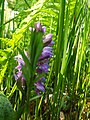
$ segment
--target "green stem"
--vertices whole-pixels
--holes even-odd
[[[30,8],[30,6],[26,0],[24,0],[28,7]]]
[[[22,96],[22,100],[18,110],[16,116],[16,120],[20,120],[19,119],[23,113],[25,109],[25,105],[26,95],[24,93]]]
[[[30,102],[31,92],[32,82],[33,78],[32,76],[29,84],[28,82],[27,89],[27,97],[26,110],[26,120],[28,120],[28,118],[29,116],[31,120],[31,118],[30,115],[31,117],[30,112]]]
[[[64,33],[63,29],[64,31],[64,21],[65,7],[65,0],[60,0],[60,8],[58,20],[59,20],[58,26],[59,24],[58,31],[58,40],[56,52],[56,69],[55,70],[56,74],[55,72],[57,78],[59,71],[60,73],[61,61],[63,59],[61,59],[63,51],[63,46],[64,38],[63,34],[64,36],[63,31]],[[57,65],[57,63],[58,63],[58,64]]]
[[[0,30],[0,37],[4,36],[3,35],[3,29],[2,25],[4,21],[4,1],[6,0],[2,0],[1,6],[2,5],[1,13],[1,17]],[[1,39],[0,41],[0,49],[1,47]]]

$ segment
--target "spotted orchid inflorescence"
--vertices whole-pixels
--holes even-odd
[[[43,73],[48,73],[49,63],[50,58],[53,56],[53,50],[51,46],[55,43],[54,42],[52,39],[52,35],[51,33],[46,35],[45,37],[44,34],[46,31],[46,27],[41,25],[41,23],[39,22],[35,24],[35,28],[29,27],[31,28],[29,28],[31,32],[35,32],[35,30],[38,34],[38,32],[42,32],[43,34],[43,40],[42,38],[43,44],[43,48],[40,56],[39,57],[36,67],[36,75],[34,76],[38,76],[42,74]],[[19,61],[18,62],[18,66],[16,66],[15,71],[17,70],[18,71],[14,74],[15,80],[19,80],[20,78],[22,86],[26,84],[25,83],[26,80],[24,76],[22,70],[22,66],[24,65],[25,67],[25,63],[21,55],[17,55],[19,56],[15,56],[15,60]],[[44,81],[45,83],[45,78],[44,76],[42,77],[36,82],[34,84],[36,88],[36,93],[39,94],[40,94],[41,90],[43,92],[45,92],[45,88]],[[25,54],[28,59],[30,58],[28,54],[25,52]]]

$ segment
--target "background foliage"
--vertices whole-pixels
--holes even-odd
[[[3,91],[10,101],[15,111],[17,111],[20,103],[22,99],[22,94],[17,87],[16,82],[14,79],[13,72],[14,69],[17,64],[15,60],[14,61],[14,56],[18,54],[18,47],[26,51],[29,43],[31,34],[29,30],[29,27],[34,25],[34,23],[39,21],[48,28],[47,29],[46,33],[53,33],[53,39],[55,43],[54,47],[54,55],[50,63],[50,68],[49,73],[45,76],[47,77],[46,84],[46,90],[44,94],[40,98],[36,97],[32,91],[31,105],[30,110],[30,114],[32,115],[32,119],[48,119],[55,120],[60,118],[61,113],[64,113],[65,120],[73,120],[73,119],[77,120],[82,118],[86,120],[86,119],[90,118],[90,61],[90,5],[89,0],[47,0],[21,0],[23,1],[15,0],[7,0],[8,5],[5,5],[6,1],[2,0],[0,2],[0,90]],[[21,115],[22,119],[25,118],[24,114]],[[8,10],[9,16],[7,13]],[[85,110],[85,114],[83,113]]]

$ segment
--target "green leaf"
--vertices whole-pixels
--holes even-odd
[[[35,37],[37,37],[35,42],[34,45],[34,51],[36,51],[34,61],[33,67],[35,68],[37,63],[42,51],[43,47],[43,43],[42,36],[43,35],[40,31],[37,36]]]
[[[42,51],[43,47],[43,40],[42,39],[43,33],[39,31],[39,32],[34,31],[34,33],[32,33],[31,41],[30,46],[31,47],[30,51],[31,49],[30,54],[31,63],[33,68],[33,72],[35,72],[36,67],[37,63]]]
[[[25,63],[25,66],[22,67],[22,69],[24,76],[25,77],[27,82],[30,83],[30,80],[32,72],[32,68],[31,64],[29,60],[23,51],[19,48],[18,49],[19,51],[22,56],[23,59]]]
[[[15,86],[13,86],[11,91],[8,96],[8,98],[11,98],[17,88],[16,81],[14,85]]]

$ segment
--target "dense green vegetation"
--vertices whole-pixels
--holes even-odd
[[[0,114],[0,120],[7,120],[11,119],[18,120],[60,120],[89,120],[90,118],[90,1],[88,0],[20,0],[22,1],[16,0],[0,0],[0,112],[2,108],[4,108]],[[48,60],[48,68],[48,72],[43,72],[39,74],[37,71],[39,64],[42,62],[40,56],[44,50],[43,49],[48,46],[50,41],[53,41],[53,45],[48,48],[51,55]],[[15,74],[17,73],[16,66],[21,63],[20,69],[23,75],[19,77],[15,81]],[[19,58],[15,60],[15,56],[18,56],[19,53],[22,57],[19,56],[23,63],[17,62]],[[37,82],[44,76],[46,80],[42,84]],[[46,32],[44,31],[43,26],[47,27],[46,28]],[[23,76],[25,81],[23,83],[22,81]],[[47,33],[51,36],[46,37]],[[5,112],[8,115],[4,116]],[[47,67],[44,66],[45,71]],[[10,105],[10,109],[7,108]],[[26,51],[28,55],[24,52]],[[5,105],[7,106],[5,109]]]

